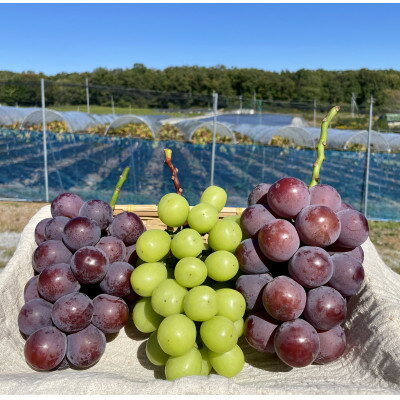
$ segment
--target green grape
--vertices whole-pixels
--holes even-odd
[[[235,280],[233,279],[231,279],[227,281],[215,282],[210,286],[216,291],[220,289],[227,288],[235,288]]]
[[[154,263],[145,263],[138,266],[134,269],[131,275],[130,279],[131,285],[134,291],[141,296],[146,297],[151,296],[153,291],[163,280],[167,279],[167,269],[162,262],[158,262]]]
[[[180,314],[183,310],[183,300],[187,292],[187,289],[178,284],[174,279],[166,279],[159,284],[153,291],[151,298],[151,304],[155,312],[165,317],[174,314]]]
[[[236,222],[240,227],[240,215],[230,215],[225,217],[224,216],[223,220],[228,220]]]
[[[244,320],[245,319],[241,318],[235,321],[234,320],[234,325],[237,333],[239,338],[240,337],[243,335],[244,331]]]
[[[155,229],[146,231],[141,234],[136,243],[136,251],[139,258],[145,261],[150,263],[159,261],[163,259],[168,253],[170,249],[171,240],[170,235],[166,232],[161,230]]]
[[[203,342],[209,349],[218,353],[223,353],[230,350],[237,343],[238,337],[235,327],[233,322],[227,318],[222,316],[215,316],[210,319],[202,323],[200,329],[200,335]]]
[[[188,219],[188,223],[191,228],[202,234],[209,232],[218,220],[218,211],[214,207],[209,204],[205,203],[200,203],[193,207],[189,212]]]
[[[172,356],[179,356],[184,354],[194,347],[196,342],[196,327],[193,321],[183,314],[176,314],[166,317],[161,323],[157,331],[157,340],[162,350],[166,353]]]
[[[182,225],[186,222],[188,216],[189,210],[189,205],[186,199],[182,196],[175,193],[170,193],[163,196],[160,201],[158,205],[158,215],[161,221],[168,226],[173,227],[178,227]]]
[[[200,351],[194,347],[183,355],[169,357],[169,358],[165,365],[165,373],[166,379],[171,381],[182,377],[187,376],[200,375],[202,368],[202,357]]]
[[[246,301],[241,293],[234,289],[227,288],[223,288],[216,291],[218,302],[218,310],[217,315],[221,315],[226,317],[230,319],[231,321],[235,321],[243,317],[246,310]]]
[[[195,321],[204,321],[208,320],[217,314],[218,308],[218,304],[217,295],[215,291],[208,286],[198,286],[189,290],[185,297],[183,301],[183,308],[186,315],[191,319]]]
[[[213,185],[215,186],[210,186],[206,188],[202,195],[200,199],[200,203],[206,203],[216,208],[219,213],[225,205],[227,200],[227,194],[225,190],[220,187]]]
[[[193,257],[184,257],[176,264],[174,272],[174,276],[177,282],[181,285],[185,287],[194,287],[202,284],[207,277],[207,268],[203,261],[197,258]]]
[[[174,256],[179,259],[186,257],[197,257],[201,252],[204,248],[204,244],[201,236],[198,232],[193,229],[184,229],[177,233],[173,238],[171,244],[171,251]]]
[[[208,242],[209,246],[214,250],[224,250],[234,252],[242,240],[242,232],[240,226],[236,223],[234,221],[221,219],[214,226],[209,233]]]
[[[156,330],[163,319],[163,317],[155,312],[152,307],[150,297],[143,297],[137,301],[133,309],[132,314],[132,318],[135,325],[138,330],[144,333],[148,333],[153,332]]]
[[[158,342],[157,337],[157,333],[156,331],[151,334],[146,343],[146,354],[149,360],[153,365],[160,366],[165,365],[169,357],[169,355],[162,350]]]
[[[212,253],[206,258],[205,263],[208,272],[208,276],[214,280],[221,282],[222,281],[227,281],[235,276],[239,269],[239,264],[236,256],[228,251],[223,250],[219,250]]]
[[[205,347],[204,347],[199,350],[201,354],[202,358],[202,364],[201,371],[199,375],[206,376],[208,376],[210,373],[212,368],[211,364],[209,360],[208,353],[209,350]]]
[[[244,363],[245,361],[243,352],[239,346],[235,345],[232,349],[228,351],[221,354],[210,350],[208,352],[209,359],[211,364],[214,369],[218,374],[228,378],[234,377],[236,375],[243,369]]]

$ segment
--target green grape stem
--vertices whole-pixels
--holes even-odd
[[[178,176],[178,170],[172,163],[172,150],[170,149],[164,149],[165,157],[164,163],[168,166],[172,173],[172,177],[171,178],[174,184],[175,188],[177,194],[182,195],[183,190],[181,187],[180,182]]]
[[[331,122],[335,115],[339,112],[340,108],[339,106],[334,106],[328,113],[322,121],[321,126],[321,131],[319,141],[316,147],[317,153],[317,158],[313,165],[313,168],[311,180],[309,187],[315,186],[319,183],[320,177],[320,171],[322,164],[325,159],[325,148],[327,144],[328,128]]]
[[[119,194],[123,185],[127,178],[127,176],[130,170],[130,167],[125,167],[122,173],[119,178],[119,179],[115,188],[111,199],[109,203],[109,204],[111,207],[113,211],[114,209],[119,196]]]

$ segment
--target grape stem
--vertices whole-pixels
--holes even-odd
[[[322,164],[325,159],[325,148],[327,144],[328,128],[331,122],[335,115],[339,112],[340,108],[339,106],[334,106],[328,113],[322,121],[321,126],[321,130],[320,137],[318,143],[316,147],[317,153],[317,158],[313,165],[313,168],[311,180],[309,187],[315,186],[319,183],[320,177],[320,171]]]
[[[173,165],[171,160],[172,158],[172,150],[170,149],[164,149],[165,156],[165,160],[164,163],[168,166],[172,173],[172,177],[171,178],[174,184],[175,188],[177,194],[182,195],[183,190],[182,190],[178,176],[178,169]]]
[[[115,188],[111,199],[109,203],[110,207],[111,205],[112,210],[114,210],[120,192],[123,185],[127,178],[127,176],[130,170],[130,167],[125,167],[122,173],[119,178],[119,179]]]

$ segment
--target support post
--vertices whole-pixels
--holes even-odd
[[[370,158],[370,152],[371,134],[372,130],[373,112],[373,106],[374,100],[372,96],[371,96],[370,100],[369,121],[368,137],[367,146],[367,152],[365,180],[365,182],[363,212],[366,218],[367,218],[368,203],[368,194],[369,180]]]
[[[43,142],[44,164],[44,168],[45,190],[45,199],[47,203],[49,200],[48,176],[47,154],[47,138],[46,125],[45,104],[45,93],[44,78],[41,78],[41,94],[42,112],[42,116],[43,138]]]
[[[216,135],[217,114],[218,106],[218,95],[219,94],[214,91],[213,92],[213,111],[214,115],[213,122],[213,138],[212,145],[211,164],[210,183],[211,187],[214,183],[214,179],[215,159]]]
[[[316,109],[317,103],[315,98],[314,101],[314,110],[313,121],[313,125],[315,129],[316,126]]]
[[[86,91],[86,97],[87,109],[87,113],[90,113],[90,106],[89,89],[88,78],[85,79]]]
[[[111,100],[112,114],[115,115],[115,109],[114,104],[113,95],[111,95]]]
[[[242,114],[243,102],[243,98],[241,94],[239,97],[239,113]]]

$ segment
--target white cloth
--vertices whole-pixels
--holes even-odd
[[[314,365],[298,369],[287,368],[276,356],[261,354],[251,349],[242,338],[240,343],[245,353],[246,363],[241,373],[230,380],[212,373],[209,377],[187,377],[171,382],[162,379],[162,368],[155,368],[147,361],[145,353],[145,341],[147,336],[140,333],[131,325],[122,330],[115,339],[107,343],[105,354],[95,366],[86,370],[68,370],[52,372],[36,372],[26,364],[23,353],[24,341],[19,332],[17,322],[18,312],[24,303],[23,296],[24,285],[33,274],[31,257],[36,245],[34,239],[34,228],[40,220],[50,216],[49,206],[45,206],[32,218],[23,231],[17,250],[0,276],[0,394],[293,394],[400,394],[400,277],[386,266],[369,240],[363,246],[365,253],[365,282],[360,293],[351,300],[346,327],[349,348],[346,355],[334,363],[322,366]]]

